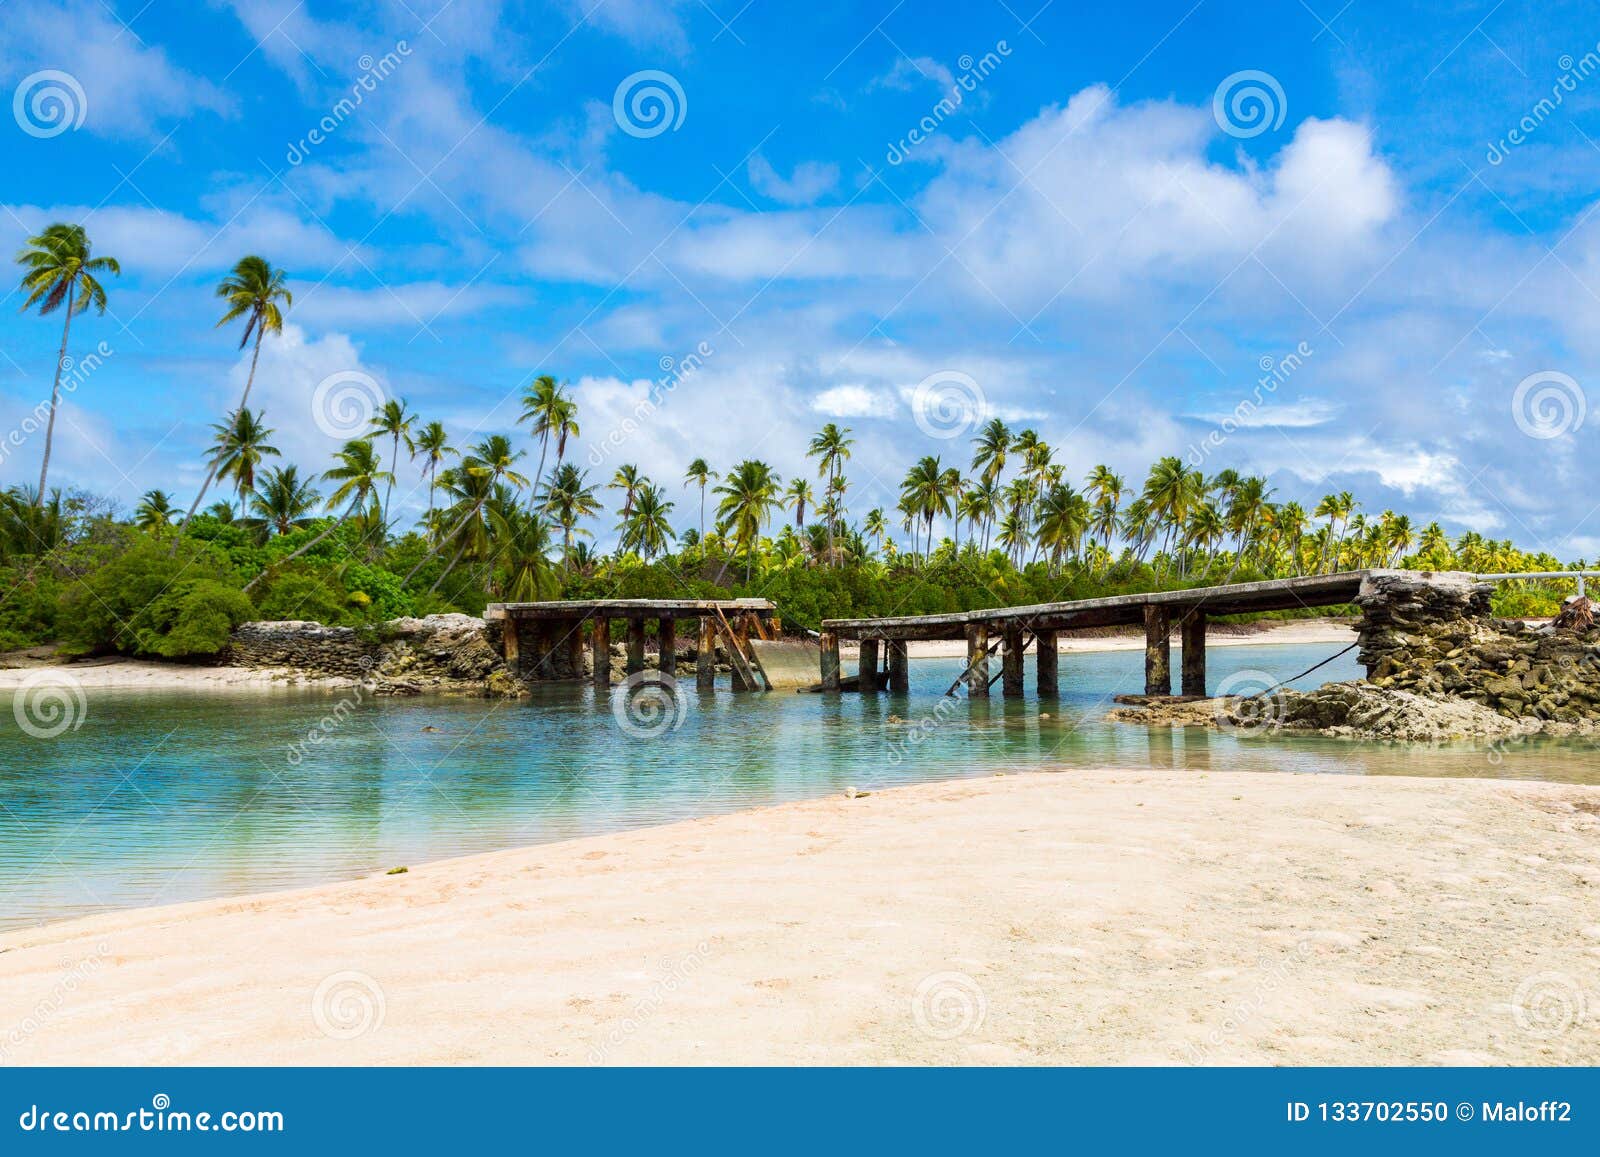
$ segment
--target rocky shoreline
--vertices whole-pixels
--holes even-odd
[[[1567,735],[1600,733],[1600,626],[1593,625],[1588,602],[1574,603],[1556,623],[1535,625],[1492,617],[1489,586],[1466,575],[1397,571],[1370,575],[1356,603],[1363,612],[1357,627],[1361,661],[1368,671],[1368,680],[1329,684],[1311,691],[1269,690],[1257,696],[1194,700],[1141,700],[1110,711],[1111,719],[1160,726],[1207,726],[1242,731],[1289,730],[1339,737],[1427,743],[1458,738],[1500,739],[1537,734]]]

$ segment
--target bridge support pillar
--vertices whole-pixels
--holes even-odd
[[[1170,613],[1164,605],[1146,604],[1143,610],[1146,639],[1145,654],[1145,694],[1152,696],[1171,696],[1170,646]]]
[[[602,616],[591,620],[592,677],[594,686],[602,692],[609,688],[611,680],[610,621]]]
[[[1040,697],[1055,697],[1059,695],[1058,663],[1058,644],[1057,633],[1052,630],[1039,630],[1035,632],[1037,688]]]
[[[644,670],[645,638],[645,625],[643,619],[633,618],[627,620],[626,631],[626,647],[625,674],[631,675]]]
[[[904,640],[886,640],[888,671],[888,688],[891,693],[906,694],[909,689],[908,643]]]
[[[819,634],[821,686],[824,692],[838,692],[840,688],[840,650],[838,637],[832,632],[823,631]]]
[[[502,651],[506,665],[513,675],[520,675],[520,637],[518,619],[508,617],[503,620]]]
[[[1182,654],[1181,659],[1181,691],[1183,695],[1204,697],[1206,693],[1206,612],[1197,608],[1186,613],[1180,621]]]
[[[677,665],[675,619],[664,617],[658,620],[658,638],[660,651],[659,668],[663,675],[675,678]]]
[[[1017,698],[1022,696],[1024,689],[1024,645],[1023,633],[1020,628],[1007,628],[1003,636],[1002,675],[1002,687],[1005,698]]]
[[[967,652],[968,666],[967,681],[969,698],[985,698],[989,697],[988,652],[989,639],[987,624],[972,624],[967,627]]]
[[[880,690],[879,655],[880,641],[876,638],[864,638],[859,641],[858,662],[858,688],[863,693],[874,693]]]
[[[715,689],[715,632],[714,619],[708,616],[699,619],[696,666],[696,688],[703,691]]]

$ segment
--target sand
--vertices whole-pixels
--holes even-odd
[[[1533,783],[1241,773],[1069,771],[946,782],[794,804],[597,838],[465,858],[313,889],[115,914],[0,935],[0,1057],[11,1063],[183,1064],[656,1063],[1596,1064],[1600,1051],[1600,789]]]
[[[1357,641],[1353,621],[1334,619],[1308,619],[1278,622],[1265,621],[1242,628],[1231,628],[1226,624],[1213,627],[1208,634],[1207,647],[1328,644],[1331,651]],[[1058,636],[1058,652],[1065,653],[1142,650],[1144,646],[1143,630],[1130,628],[1124,633],[1106,635]],[[913,641],[908,646],[909,656],[924,658],[966,658],[965,640],[938,640],[934,641]],[[1181,651],[1179,636],[1175,631],[1172,637],[1173,651]],[[847,644],[843,649],[854,652],[854,644]]]

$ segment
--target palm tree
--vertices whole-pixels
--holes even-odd
[[[292,294],[287,287],[285,273],[272,267],[264,258],[252,255],[241,259],[218,286],[215,294],[226,302],[225,312],[216,324],[220,327],[242,317],[246,323],[238,345],[241,350],[254,338],[254,348],[245,386],[234,413],[244,409],[251,391],[264,335],[268,332],[282,334],[283,310],[292,305]],[[214,462],[180,527],[172,548],[174,552],[189,522],[215,477],[217,467]]]
[[[872,508],[867,514],[862,525],[863,532],[876,541],[881,553],[888,533],[888,527],[882,508]]]
[[[93,306],[97,313],[104,314],[107,296],[96,275],[104,273],[120,276],[120,266],[114,257],[92,257],[92,246],[83,226],[56,223],[29,239],[15,261],[26,268],[19,287],[26,295],[21,309],[25,312],[37,305],[40,316],[48,315],[64,305],[62,339],[55,368],[38,491],[35,496],[35,506],[44,500],[53,441],[53,429],[59,404],[61,377],[66,364],[71,318]]]
[[[993,484],[1003,471],[1013,440],[1012,432],[1000,418],[991,418],[972,442],[976,447],[970,468],[984,481]]]
[[[600,510],[600,504],[595,495],[597,487],[586,484],[587,473],[571,463],[556,466],[544,492],[539,498],[541,507],[563,530],[563,563],[571,564],[575,536],[590,533],[578,526],[582,519],[592,516]]]
[[[407,440],[413,458],[423,457],[422,474],[429,479],[429,501],[427,523],[431,523],[433,511],[438,469],[446,456],[459,454],[449,443],[448,435],[441,422],[433,421],[422,427],[414,439]]]
[[[950,516],[951,511],[949,481],[937,456],[925,456],[910,469],[901,485],[901,498],[907,509],[923,520],[927,535],[927,555],[931,557],[934,518],[938,515]]]
[[[210,460],[212,475],[223,480],[233,479],[237,496],[241,497],[254,489],[256,468],[265,456],[279,456],[279,449],[267,443],[274,431],[263,424],[262,416],[242,407],[228,424],[214,424],[215,439]]]
[[[535,378],[524,394],[522,400],[523,409],[517,422],[529,422],[532,434],[539,439],[541,452],[538,468],[532,480],[532,492],[536,495],[543,483],[545,463],[551,439],[557,442],[557,463],[559,467],[568,435],[578,435],[576,419],[576,405],[564,392],[553,376],[541,375]]]
[[[797,477],[791,481],[784,495],[785,504],[796,511],[795,528],[800,529],[804,528],[806,506],[814,501],[814,496],[808,480]]]
[[[494,487],[503,480],[519,488],[530,485],[530,480],[511,468],[526,455],[524,451],[514,450],[509,439],[496,433],[489,436],[476,445],[453,473],[464,480],[481,481],[481,485],[473,487],[474,499],[467,511],[440,543],[427,551],[401,582],[408,583],[444,542],[460,537],[460,547],[429,589],[432,594],[463,556],[471,542],[471,536],[463,533],[469,522],[478,518],[485,502],[491,497]]]
[[[1081,549],[1083,538],[1089,526],[1089,505],[1086,498],[1068,484],[1052,486],[1039,502],[1037,531],[1039,548],[1048,550],[1051,573],[1058,573],[1063,559],[1069,554],[1076,555]]]
[[[337,456],[338,464],[321,475],[324,481],[340,483],[327,501],[325,509],[330,511],[343,507],[343,513],[313,538],[275,565],[286,564],[305,554],[330,536],[370,499],[374,499],[379,486],[389,480],[390,475],[381,469],[381,459],[369,439],[354,439],[346,443]],[[271,571],[270,565],[242,588],[246,593]]]
[[[140,529],[151,533],[158,534],[165,530],[170,529],[172,516],[175,512],[172,506],[170,497],[161,489],[152,489],[144,494],[134,513],[134,524]]]
[[[619,551],[636,550],[647,563],[654,555],[665,551],[668,541],[677,538],[667,518],[675,503],[665,500],[661,487],[646,483],[639,489],[633,509],[618,526],[621,531]]]
[[[1155,529],[1165,528],[1165,552],[1170,555],[1175,541],[1188,521],[1191,511],[1203,499],[1205,486],[1203,477],[1198,470],[1189,470],[1177,456],[1163,456],[1152,467],[1141,496]]]
[[[381,510],[381,518],[385,537],[388,531],[390,503],[394,482],[394,474],[398,467],[398,453],[400,441],[403,436],[410,445],[410,431],[417,415],[407,412],[405,399],[389,399],[371,420],[370,431],[372,435],[389,435],[392,439],[390,466],[390,477]]]
[[[844,462],[850,458],[850,448],[855,441],[847,436],[852,432],[848,427],[842,429],[834,423],[827,423],[811,441],[806,452],[807,457],[818,457],[818,476],[827,478],[827,491],[831,494],[834,489],[834,483]],[[831,518],[828,523],[828,544],[831,559],[837,526]]]
[[[713,492],[723,496],[717,510],[719,531],[726,527],[733,530],[736,549],[744,549],[746,557],[746,583],[751,580],[756,545],[762,529],[770,518],[773,509],[781,506],[779,491],[781,480],[766,463],[756,460],[745,460],[735,465]]]
[[[704,458],[696,458],[689,465],[686,471],[684,480],[685,486],[697,484],[700,494],[700,537],[703,541],[705,534],[705,494],[708,483],[717,478],[717,474],[712,470]]]
[[[618,467],[611,482],[607,485],[607,489],[616,489],[624,491],[624,502],[621,515],[624,522],[631,516],[634,502],[637,494],[641,488],[649,484],[648,480],[642,476],[635,465],[623,464]]]
[[[260,487],[253,489],[248,500],[248,508],[254,517],[247,521],[283,536],[307,524],[321,497],[311,480],[300,480],[297,466],[291,465],[271,469],[263,476]]]
[[[495,558],[500,569],[496,584],[504,600],[520,602],[538,601],[557,587],[548,555],[550,544],[550,525],[542,516],[521,509],[520,504],[508,506],[498,502],[491,502],[488,507]]]

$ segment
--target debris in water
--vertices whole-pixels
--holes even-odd
[[[398,866],[388,870],[385,875],[395,875],[408,873],[408,867],[404,866]]]

